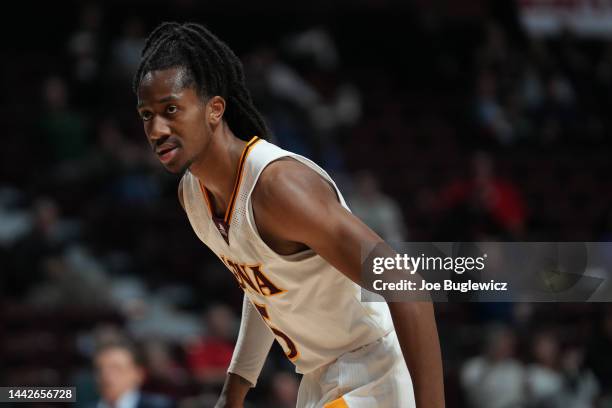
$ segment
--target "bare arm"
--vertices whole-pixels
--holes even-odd
[[[444,407],[443,372],[439,339],[432,304],[427,302],[389,302],[389,306],[398,338],[403,354],[412,377],[417,407],[432,407],[440,408]]]
[[[244,405],[244,401],[248,392],[252,385],[247,380],[236,374],[232,373],[228,373],[220,396],[214,408],[242,408]]]
[[[296,243],[303,243],[315,251],[337,269],[355,282],[361,285],[361,245],[366,242],[384,242],[381,238],[341,205],[330,185],[320,176],[302,164],[291,160],[273,162],[264,170],[253,194],[253,207],[260,234]],[[443,374],[439,342],[432,304],[427,302],[411,302],[407,303],[388,303],[404,357],[412,377],[417,405],[420,408],[444,408]]]

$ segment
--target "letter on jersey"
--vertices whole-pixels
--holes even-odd
[[[226,266],[234,276],[243,290],[250,290],[266,297],[276,295],[286,291],[276,285],[264,274],[261,264],[249,265],[248,264],[235,262],[224,256],[221,256],[221,259]]]

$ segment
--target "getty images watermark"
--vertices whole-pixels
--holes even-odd
[[[426,242],[409,243],[405,242],[390,246],[384,243],[362,245],[362,285],[366,290],[362,290],[362,299],[366,301],[402,301],[431,300],[439,302],[487,302],[491,301],[566,302],[612,302],[612,285],[608,278],[612,273],[612,243],[600,242]]]
[[[455,257],[427,256],[423,253],[419,256],[410,256],[406,254],[397,254],[391,257],[379,256],[373,258],[372,273],[380,275],[387,271],[402,271],[414,276],[417,272],[442,271],[451,271],[457,274],[473,271],[484,271],[487,254],[477,257]],[[401,279],[397,281],[386,281],[382,278],[373,280],[373,289],[377,291],[386,290],[424,291],[437,290],[467,292],[471,290],[484,290],[507,291],[507,282],[498,282],[492,279],[488,282],[458,282],[452,279],[445,279],[441,282],[434,281],[407,279]]]

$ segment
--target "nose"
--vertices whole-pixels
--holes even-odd
[[[164,118],[159,116],[154,116],[151,120],[149,131],[149,138],[152,143],[155,143],[161,139],[164,139],[171,135],[171,130],[167,122]]]

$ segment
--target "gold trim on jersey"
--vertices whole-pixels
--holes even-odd
[[[230,224],[237,195],[239,191],[243,173],[244,164],[249,153],[251,149],[260,139],[255,135],[245,146],[240,159],[238,169],[237,175],[235,183],[228,207],[225,214],[224,220],[227,225]]]
[[[337,399],[325,404],[323,408],[349,408],[348,404],[346,402],[343,397],[341,397]]]
[[[225,212],[223,220],[228,227],[230,224],[237,195],[238,195],[243,174],[243,170],[246,159],[251,149],[257,142],[261,140],[258,136],[254,136],[244,147],[239,160],[237,174],[234,186],[230,197],[229,204]],[[210,213],[211,217],[216,217],[208,191],[200,180],[199,182],[199,186]]]

